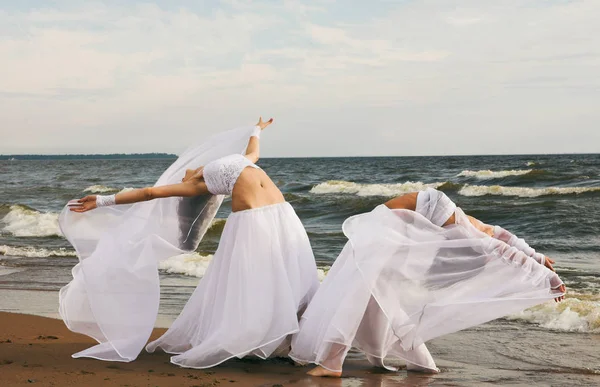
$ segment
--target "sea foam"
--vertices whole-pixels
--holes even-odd
[[[22,205],[11,205],[7,214],[0,221],[0,230],[11,234],[17,237],[38,237],[63,236],[60,230],[58,220],[59,214],[51,212],[44,213]],[[214,218],[211,228],[216,226],[222,228],[226,219]]]
[[[168,273],[181,274],[200,278],[203,277],[212,259],[213,255],[203,255],[196,253],[189,253],[175,256],[163,261],[159,262],[159,269]]]
[[[341,181],[331,180],[316,185],[309,191],[314,194],[353,194],[359,196],[383,196],[388,197],[401,195],[407,193],[424,190],[428,188],[439,188],[452,183],[445,182],[429,183],[407,181],[406,183],[389,184],[364,184],[345,181]],[[600,187],[545,187],[541,188],[519,187],[511,187],[496,185],[476,185],[464,184],[466,185],[455,185],[461,187],[457,194],[464,196],[481,196],[488,195],[526,197],[535,197],[549,195],[561,195],[580,194],[594,192],[600,192]]]
[[[518,187],[509,187],[497,185],[490,186],[484,185],[471,185],[467,184],[461,188],[458,193],[464,196],[479,196],[490,195],[505,196],[528,197],[536,197],[550,195],[560,195],[579,194],[593,192],[600,192],[600,187],[548,187],[540,188]]]
[[[84,192],[97,193],[117,192],[119,189],[111,187],[109,187],[101,185],[93,185],[88,187],[83,190]]]
[[[40,248],[36,248],[31,246],[19,247],[3,245],[0,245],[0,255],[10,256],[25,257],[38,257],[42,258],[45,257],[75,257],[77,253],[73,250],[69,250],[64,248],[52,249]]]
[[[471,177],[482,180],[489,179],[502,178],[510,176],[519,176],[528,174],[532,172],[532,169],[528,169],[526,170],[504,170],[500,171],[482,170],[477,171],[465,170],[457,175],[459,177]]]
[[[102,193],[107,193],[112,192],[116,193],[127,192],[132,190],[136,188],[129,187],[125,187],[122,189],[100,185],[92,185],[92,186],[85,188],[83,191],[97,194]]]
[[[310,192],[314,194],[330,194],[335,193],[354,194],[358,196],[395,196],[403,194],[427,189],[428,187],[437,188],[446,183],[432,183],[428,184],[420,182],[412,182],[408,181],[404,183],[390,184],[363,184],[345,181],[330,180],[319,184],[313,187]]]
[[[194,253],[188,253],[175,256],[163,261],[159,262],[158,269],[171,274],[180,274],[195,277],[202,278],[205,274],[208,267],[213,258],[213,255],[202,255],[196,252]],[[323,281],[331,267],[327,266],[326,267],[318,268],[317,273],[319,281]]]
[[[552,301],[533,307],[516,314],[507,317],[508,319],[524,321],[537,324],[545,328],[563,331],[576,332],[585,332],[600,333],[600,296],[580,295],[575,294],[567,297],[566,299],[559,303]]]
[[[43,213],[25,206],[17,205],[12,205],[9,212],[5,215],[1,222],[5,225],[2,230],[18,237],[37,237],[58,236],[62,235],[59,228],[58,219],[58,213]]]

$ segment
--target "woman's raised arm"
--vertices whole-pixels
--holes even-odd
[[[262,121],[262,117],[259,117],[259,121],[256,125],[256,129],[252,136],[250,137],[247,148],[246,147],[245,157],[249,159],[251,162],[256,163],[259,159],[260,155],[259,138],[261,131],[268,126],[273,123],[273,118],[272,118],[265,122]]]

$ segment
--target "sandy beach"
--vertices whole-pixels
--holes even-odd
[[[388,372],[372,367],[358,353],[351,353],[346,362],[342,379],[314,378],[304,374],[311,368],[294,366],[288,359],[277,358],[265,361],[257,359],[230,360],[216,367],[204,370],[186,369],[169,364],[169,355],[161,352],[150,354],[144,352],[132,363],[105,362],[92,359],[73,359],[70,355],[94,344],[92,339],[69,331],[61,320],[25,314],[0,312],[0,386],[40,385],[51,386],[225,386],[379,387],[384,386],[478,386],[486,385],[535,386],[597,386],[600,382],[600,372],[597,368],[600,344],[598,335],[560,340],[561,335],[542,329],[522,330],[516,326],[508,325],[504,327],[485,325],[475,330],[467,330],[432,341],[429,346],[442,372],[437,375],[408,373],[402,365],[398,372]],[[542,337],[548,342],[545,348],[536,347],[533,343],[540,342]],[[165,332],[161,327],[153,331],[152,339]]]
[[[205,370],[185,369],[170,364],[168,354],[158,352],[153,354],[143,352],[138,359],[130,363],[105,362],[91,359],[73,359],[70,355],[94,344],[92,339],[69,331],[60,320],[37,316],[2,312],[0,318],[0,385],[5,386],[35,385],[50,386],[215,386],[334,386],[428,385],[431,378],[425,375],[401,373],[402,375],[379,372],[362,361],[350,361],[343,379],[319,379],[304,375],[309,367],[297,367],[285,359],[275,359],[264,361],[257,359],[231,360],[217,367]],[[152,339],[161,334],[165,329],[155,329]]]

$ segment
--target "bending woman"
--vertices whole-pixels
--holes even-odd
[[[299,331],[298,316],[305,308],[318,286],[316,265],[307,235],[297,215],[267,174],[255,164],[259,157],[259,133],[271,123],[260,120],[255,128],[228,132],[211,139],[196,152],[195,162],[187,162],[188,168],[184,176],[182,166],[170,175],[179,177],[180,183],[161,185],[139,189],[108,196],[88,196],[73,204],[70,213],[84,212],[99,207],[111,209],[134,203],[132,207],[157,202],[175,200],[170,206],[128,215],[126,221],[140,222],[134,230],[120,224],[109,233],[113,240],[102,237],[89,257],[84,258],[74,272],[74,281],[61,291],[61,314],[70,329],[99,339],[99,345],[74,355],[124,361],[133,360],[145,345],[155,321],[158,303],[156,261],[196,248],[199,240],[212,220],[224,195],[232,195],[232,212],[227,221],[212,261],[180,315],[164,335],[146,347],[151,352],[159,348],[176,355],[171,358],[172,363],[185,367],[204,368],[216,365],[230,358],[255,355],[265,359],[277,350],[289,351],[290,335]],[[239,145],[244,137],[247,144],[245,152],[224,154]],[[83,245],[80,238],[75,238],[74,246]],[[177,217],[166,216],[167,211],[176,212]],[[110,245],[109,250],[103,252],[103,245]]]
[[[550,259],[536,252],[523,241],[502,228],[489,226],[465,214],[443,192],[432,189],[395,198],[367,213],[351,217],[344,222],[343,231],[349,240],[302,317],[300,332],[293,338],[290,356],[299,363],[314,363],[319,366],[308,373],[314,376],[341,376],[342,366],[349,349],[353,346],[364,352],[372,364],[394,370],[383,361],[388,355],[406,360],[408,370],[439,372],[424,343],[434,338],[483,323],[552,299],[560,302],[566,289],[552,268]]]

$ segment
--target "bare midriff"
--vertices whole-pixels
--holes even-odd
[[[232,197],[232,211],[235,212],[285,202],[283,195],[278,188],[263,170],[251,167],[246,167],[239,176],[233,188]]]

